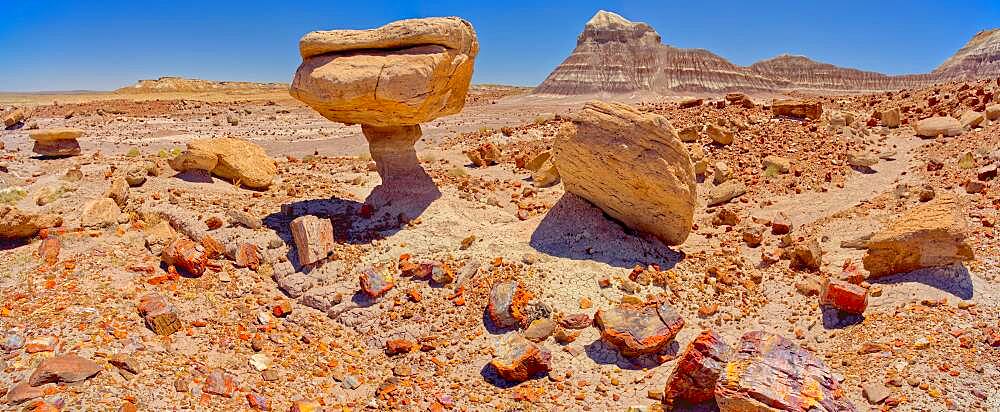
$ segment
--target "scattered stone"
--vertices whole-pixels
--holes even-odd
[[[376,298],[383,295],[394,287],[395,285],[391,277],[382,275],[372,268],[368,268],[363,270],[359,276],[361,289],[365,294],[371,298]]]
[[[653,234],[668,245],[678,245],[686,239],[691,230],[696,202],[696,191],[694,170],[686,149],[666,119],[659,115],[643,113],[627,105],[594,101],[587,103],[571,124],[566,124],[560,129],[553,156],[566,191],[586,199],[614,218],[634,229]]]
[[[22,123],[26,119],[26,115],[23,109],[16,108],[5,112],[0,117],[1,119],[2,117],[3,129],[10,129],[17,125]]]
[[[332,224],[329,219],[324,219],[311,215],[307,215],[296,218],[292,221],[290,226],[293,239],[295,243],[300,266],[305,266],[313,264],[333,254],[335,244]]]
[[[780,236],[788,234],[793,230],[794,226],[789,216],[783,212],[778,212],[771,221],[771,232],[773,235]]]
[[[516,326],[524,323],[525,317],[525,308],[533,295],[524,289],[517,280],[495,284],[491,290],[490,295],[490,299],[487,308],[487,314],[494,325],[501,328],[507,328]]]
[[[182,238],[177,238],[167,245],[163,250],[161,256],[162,261],[168,266],[172,266],[185,272],[189,275],[195,277],[199,277],[204,274],[206,262],[206,256],[198,250],[198,244],[188,239]]]
[[[241,210],[233,209],[229,209],[226,213],[231,225],[235,226],[237,225],[256,230],[263,227],[263,223],[261,219]]]
[[[856,314],[863,314],[867,306],[867,298],[868,292],[865,288],[851,283],[836,279],[826,279],[822,287],[820,295],[820,304],[830,306],[844,312]]]
[[[46,387],[38,387],[30,385],[28,382],[22,382],[15,385],[8,390],[5,397],[5,402],[10,405],[14,405],[23,403],[27,401],[45,396],[45,391]]]
[[[472,163],[478,167],[485,167],[499,163],[501,156],[501,151],[497,146],[488,142],[480,145],[480,146],[464,152],[470,161]]]
[[[756,227],[750,227],[743,229],[742,233],[742,237],[743,241],[747,244],[747,246],[755,248],[761,245],[763,241],[763,229],[755,226]]]
[[[746,193],[747,188],[744,183],[736,179],[732,179],[724,182],[711,188],[707,197],[707,203],[709,206],[713,206],[726,203],[733,199]]]
[[[782,116],[796,118],[803,118],[813,120],[819,120],[823,111],[821,103],[817,102],[809,102],[793,99],[776,99],[772,101],[771,109],[774,116]]]
[[[958,119],[950,117],[944,117],[938,116],[925,119],[918,121],[914,127],[917,136],[931,138],[935,138],[939,136],[944,136],[948,137],[961,135],[962,131],[962,126]]]
[[[127,169],[126,174],[124,178],[129,187],[138,187],[143,185],[147,179],[149,167],[144,164],[134,164]]]
[[[707,135],[714,141],[712,142],[722,145],[729,145],[733,143],[734,139],[734,133],[726,128],[713,124],[708,124],[706,128]]]
[[[49,265],[54,265],[58,260],[60,252],[60,242],[58,238],[53,237],[49,237],[42,240],[39,247],[38,254],[42,261]]]
[[[882,404],[891,394],[890,389],[881,383],[877,382],[867,382],[862,385],[862,394],[867,401],[872,404]]]
[[[89,378],[99,373],[102,369],[98,364],[90,360],[74,354],[69,354],[65,355],[59,355],[49,358],[43,359],[28,380],[29,385],[36,387],[48,383],[70,383],[79,382]]]
[[[82,211],[80,219],[80,226],[92,228],[103,228],[116,225],[121,214],[121,210],[115,200],[107,197],[90,201],[84,205]]]
[[[891,128],[896,128],[900,126],[901,122],[901,112],[899,107],[893,107],[881,112],[880,120],[883,126]]]
[[[703,330],[685,349],[673,371],[669,377],[663,393],[663,401],[666,408],[672,409],[680,405],[694,405],[714,399],[714,393],[716,382],[724,370],[729,359],[731,349],[720,335],[711,330]]]
[[[263,395],[258,394],[254,393],[247,393],[246,398],[248,402],[248,405],[251,409],[259,411],[271,411],[272,409],[271,400]]]
[[[387,355],[391,356],[413,352],[419,348],[419,345],[415,342],[404,339],[391,339],[386,341],[385,347],[385,351]]]
[[[960,124],[963,129],[968,130],[979,126],[985,119],[984,113],[970,110],[962,114],[959,120]]]
[[[554,185],[560,181],[560,175],[557,168],[553,162],[549,161],[544,164],[536,171],[532,175],[532,180],[536,187],[544,188]]]
[[[819,241],[815,238],[811,238],[800,242],[796,242],[790,250],[790,266],[792,269],[801,270],[818,271],[822,264],[822,257],[824,253],[820,246]]]
[[[697,125],[693,125],[688,127],[684,128],[677,132],[679,138],[682,142],[689,143],[698,141],[702,127]]]
[[[665,303],[659,304],[654,303],[643,306],[623,305],[607,310],[599,310],[595,316],[595,323],[601,331],[603,339],[617,348],[625,357],[636,357],[642,355],[656,353],[665,347],[676,335],[684,325],[684,321],[671,306]]]
[[[830,369],[814,354],[783,337],[761,331],[754,331],[744,334],[716,384],[715,398],[720,410],[725,412],[746,411],[804,411],[807,404],[809,409],[829,411],[854,411],[854,407],[844,398],[842,390]]]
[[[129,191],[129,185],[124,178],[117,178],[112,181],[110,186],[104,194],[104,197],[112,199],[119,208],[124,207],[128,199]],[[115,217],[117,220],[117,215]]]
[[[941,266],[974,259],[973,250],[966,240],[966,229],[965,218],[957,198],[951,195],[942,195],[929,202],[917,206],[908,211],[874,235],[867,244],[868,251],[863,258],[864,267],[875,277],[907,272],[926,267]]]
[[[734,226],[738,224],[740,220],[739,216],[736,212],[731,209],[727,208],[720,208],[713,217],[713,221],[712,222],[714,226]]]
[[[558,324],[564,328],[569,329],[584,329],[590,327],[593,323],[591,319],[587,314],[583,313],[574,314],[565,316],[559,319]]]
[[[789,172],[791,168],[791,161],[786,158],[773,155],[769,155],[763,159],[763,167],[766,169],[771,169],[775,170],[779,173],[784,174]]]
[[[701,106],[704,102],[704,100],[700,98],[695,98],[685,98],[679,102],[679,108],[684,109],[696,107]]]
[[[256,245],[249,243],[242,243],[237,249],[234,261],[237,267],[245,267],[255,271],[259,268],[263,261],[263,258],[259,249]]]
[[[732,171],[725,162],[719,161],[714,163],[713,164],[713,182],[715,185],[719,185],[728,180],[732,177]]]
[[[745,94],[741,93],[727,93],[724,98],[730,105],[740,106],[745,108],[750,109],[754,108],[755,106],[750,97]]]
[[[981,181],[988,181],[996,178],[998,173],[998,164],[992,164],[991,165],[983,166],[977,170],[977,179]]]
[[[173,306],[169,304],[165,297],[156,293],[150,293],[142,297],[138,306],[140,316],[142,316],[146,326],[158,335],[165,336],[180,330],[184,327],[180,321]]]
[[[293,402],[289,412],[319,412],[323,411],[322,405],[318,402],[311,400],[297,400]]]
[[[530,341],[517,333],[511,333],[501,339],[494,351],[495,356],[490,363],[501,378],[511,382],[523,382],[538,374],[547,373],[550,369],[551,354],[548,350]]]
[[[865,169],[869,169],[878,164],[879,162],[879,157],[873,153],[861,151],[852,151],[847,154],[847,160],[848,164],[854,167]]]
[[[555,330],[556,324],[550,319],[545,318],[541,319],[537,319],[531,322],[524,332],[524,337],[529,340],[535,342],[541,342],[548,338]]]
[[[1000,120],[1000,104],[991,104],[985,107],[985,116],[987,120],[993,121]]]
[[[205,383],[202,390],[206,393],[217,395],[228,398],[231,398],[234,394],[236,390],[236,386],[232,376],[220,370],[214,370],[208,374],[205,380]]]

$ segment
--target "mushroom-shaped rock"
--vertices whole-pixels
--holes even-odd
[[[33,152],[45,156],[59,157],[80,155],[81,149],[77,140],[84,134],[83,130],[72,128],[56,128],[48,129],[36,130],[29,132],[29,137],[34,141]]]
[[[717,382],[715,389],[715,396],[720,412],[750,411],[855,411],[853,405],[847,401],[832,372],[817,356],[784,337],[761,331],[751,331],[743,336]]]
[[[658,352],[668,344],[674,338],[684,325],[684,321],[674,309],[665,303],[655,303],[641,306],[623,304],[615,308],[607,310],[599,310],[595,316],[595,322],[601,331],[602,338],[616,347],[625,357],[635,357]]]
[[[300,41],[300,53],[303,59],[294,77],[290,90],[292,96],[310,106],[329,120],[349,124],[361,124],[383,183],[411,192],[425,190],[425,185],[405,184],[418,179],[425,183],[430,181],[419,165],[413,146],[421,136],[419,124],[439,117],[457,113],[463,108],[473,70],[474,59],[478,51],[478,42],[471,24],[457,17],[439,17],[396,21],[376,29],[319,31],[307,34]]]
[[[586,199],[601,209],[610,216],[635,229],[652,234],[668,245],[682,244],[691,231],[696,201],[695,173],[688,151],[666,119],[659,115],[644,113],[624,104],[594,101],[586,104],[571,124],[560,129],[553,156],[555,166],[567,191]]]

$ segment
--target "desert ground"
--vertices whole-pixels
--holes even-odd
[[[36,237],[5,242],[0,253],[0,393],[6,392],[3,410],[247,410],[266,401],[273,410],[288,410],[295,401],[311,401],[333,410],[659,410],[666,382],[684,348],[705,328],[733,342],[750,329],[778,333],[815,354],[832,370],[845,398],[859,409],[998,411],[1000,401],[1000,266],[996,225],[1000,197],[994,177],[976,175],[1000,160],[1000,122],[986,120],[954,137],[915,137],[916,111],[905,112],[903,125],[892,129],[866,121],[873,109],[894,106],[925,107],[931,97],[948,113],[974,109],[965,97],[1000,91],[1000,82],[955,82],[906,92],[817,97],[825,113],[853,113],[857,120],[837,127],[828,115],[814,121],[772,115],[769,96],[755,96],[752,108],[726,104],[720,95],[695,105],[683,98],[624,98],[643,112],[661,114],[678,130],[714,122],[735,132],[734,142],[723,146],[702,132],[684,146],[714,162],[725,162],[747,193],[720,205],[707,205],[718,167],[699,174],[694,230],[684,243],[674,247],[625,226],[558,184],[537,185],[522,162],[551,147],[559,129],[582,108],[584,100],[534,97],[525,88],[472,87],[463,112],[426,123],[416,152],[438,193],[427,196],[382,196],[377,207],[366,207],[380,182],[359,127],[333,123],[283,93],[233,94],[229,93],[2,95],[0,105],[21,107],[29,114],[20,126],[1,132],[3,203],[27,212],[62,216],[62,226],[44,230]],[[867,291],[867,308],[861,316],[848,316],[819,303],[820,279],[861,273],[865,239],[927,198],[956,197],[974,260],[859,281]],[[545,304],[553,321],[538,343],[551,353],[550,371],[521,383],[507,382],[489,366],[509,329],[496,327],[487,312],[492,287],[512,279]],[[277,177],[265,190],[252,190],[216,176],[176,172],[167,164],[191,139],[233,137],[259,144],[277,164]],[[674,341],[655,354],[626,358],[589,323],[595,312],[638,299],[668,301],[685,321]],[[178,275],[157,253],[165,219],[184,236],[184,219],[264,244],[252,265],[221,254],[209,260],[202,276]],[[305,214],[331,219],[336,243],[332,255],[318,265],[297,267],[289,221]],[[72,352],[97,364],[100,373],[78,382],[23,386],[43,359]],[[33,155],[28,132],[59,127],[81,128],[81,156],[54,158]],[[145,182],[126,187],[120,213],[103,227],[85,226],[86,203],[108,196],[113,182],[139,168]],[[160,336],[140,313],[140,299],[153,291],[167,300],[180,322],[177,332]],[[452,268],[454,278],[428,280],[399,274],[404,262],[419,259]],[[395,286],[377,299],[360,292],[358,276],[369,267],[393,279]],[[793,267],[788,254],[803,240],[814,240],[820,249],[815,268]],[[464,153],[486,143],[500,149],[493,161],[478,166]],[[870,167],[853,167],[848,157],[862,151],[876,158]],[[763,162],[770,154],[787,159],[789,171],[767,168]],[[587,326],[572,330],[569,320],[583,315]],[[790,226],[790,235],[777,235],[777,223]],[[760,237],[758,246],[744,240],[748,234]]]

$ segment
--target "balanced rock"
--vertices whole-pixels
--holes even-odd
[[[814,411],[855,411],[853,405],[844,398],[844,394],[830,369],[814,354],[781,336],[761,331],[752,331],[743,335],[732,356],[718,380],[715,389],[715,398],[720,412],[771,411],[793,411],[797,412]]]
[[[635,229],[653,234],[666,244],[677,245],[686,239],[692,227],[696,195],[694,167],[686,149],[671,126],[661,115],[643,113],[624,104],[593,101],[588,103],[572,123],[561,128],[555,145],[553,157],[566,191],[588,200],[610,216]]]
[[[79,155],[81,150],[77,139],[82,136],[83,130],[72,128],[56,128],[52,129],[46,129],[36,130],[29,132],[29,137],[35,141],[32,151],[44,156],[62,157]]]
[[[277,173],[276,163],[266,153],[262,147],[246,140],[231,138],[196,139],[187,143],[187,150],[179,155],[170,162],[171,167],[180,172],[191,170],[206,170],[219,177],[252,189],[266,189],[271,183]]]
[[[548,372],[550,368],[551,354],[548,350],[529,340],[517,333],[511,333],[502,338],[495,349],[495,356],[490,363],[496,371],[499,376],[508,381],[515,382],[523,382],[536,375]]]
[[[42,229],[56,227],[62,225],[63,221],[62,217],[52,214],[38,214],[28,213],[11,206],[0,206],[0,239],[21,239],[35,236]]]
[[[293,97],[306,103],[328,119],[336,122],[377,126],[416,125],[441,116],[458,113],[463,108],[473,70],[474,59],[478,51],[478,42],[471,24],[457,17],[400,20],[375,29],[319,31],[308,33],[298,42],[303,61],[295,74],[290,92]]]
[[[601,331],[602,339],[613,345],[626,357],[635,357],[643,355],[657,353],[671,342],[684,325],[684,320],[672,307],[665,303],[655,303],[640,305],[622,304],[614,308],[606,310],[599,310],[595,316],[595,323]]]
[[[939,195],[931,201],[917,206],[900,216],[880,232],[873,235],[866,245],[868,250],[863,259],[864,267],[875,277],[908,272],[927,267],[943,266],[973,259],[974,255],[972,248],[966,241],[966,225],[964,215],[957,199],[952,195]]]
[[[711,330],[704,330],[686,347],[673,371],[668,379],[664,392],[663,401],[668,408],[675,407],[680,404],[693,405],[708,401],[713,399],[716,382],[724,370],[730,356],[730,347],[720,335]]]
[[[810,102],[794,99],[774,99],[771,108],[773,115],[814,120],[820,119],[823,110],[820,102]]]
[[[962,125],[959,120],[951,117],[943,116],[938,116],[925,119],[918,121],[914,127],[917,136],[931,138],[935,138],[939,136],[959,136],[962,132]]]

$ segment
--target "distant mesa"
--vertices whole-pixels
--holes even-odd
[[[632,22],[617,14],[601,10],[587,22],[570,56],[561,64],[533,91],[537,94],[550,95],[622,94],[645,92],[665,94],[681,92],[776,91],[853,92],[885,91],[926,86],[941,81],[1000,76],[1000,30],[996,29],[979,33],[953,57],[932,73],[895,76],[820,63],[803,56],[784,55],[758,62],[746,67],[736,65],[708,50],[676,48],[662,43],[660,35],[646,23]]]
[[[248,82],[216,81],[196,79],[190,79],[179,77],[161,77],[154,80],[139,80],[136,84],[118,89],[114,93],[127,94],[160,93],[187,93],[210,92],[237,93],[286,92],[289,84],[283,83],[264,83]]]

